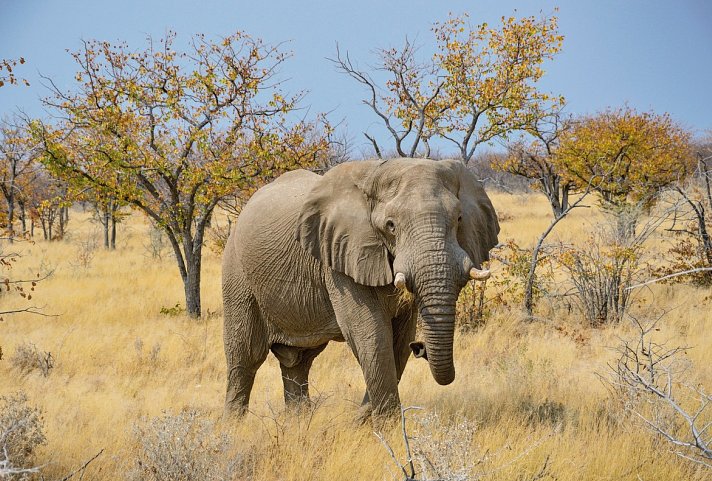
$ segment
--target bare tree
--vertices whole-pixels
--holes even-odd
[[[681,279],[688,279],[701,284],[712,284],[712,278],[712,255],[712,237],[710,233],[712,222],[710,215],[712,211],[712,133],[708,142],[699,143],[695,148],[695,154],[697,158],[697,166],[693,175],[682,179],[673,185],[673,189],[680,197],[682,201],[675,204],[673,223],[667,230],[677,235],[678,239],[670,250],[672,261],[671,265],[664,269],[662,273],[667,274],[683,271],[690,271]]]
[[[524,129],[526,136],[507,146],[509,154],[505,161],[492,165],[497,169],[517,175],[534,181],[547,198],[555,218],[561,217],[568,208],[570,194],[575,190],[575,183],[565,178],[552,160],[556,154],[560,134],[567,128],[567,122],[563,114],[563,104],[555,104],[548,110],[538,112]]]
[[[429,81],[427,77],[436,75],[436,67],[432,64],[418,64],[415,57],[416,47],[406,38],[402,50],[390,49],[382,49],[378,50],[380,62],[378,69],[387,72],[392,78],[385,82],[393,97],[381,94],[379,85],[368,72],[359,69],[352,61],[348,53],[342,55],[337,44],[336,59],[332,59],[338,70],[348,75],[367,88],[368,96],[362,102],[371,108],[382,121],[394,142],[396,153],[401,157],[413,157],[420,155],[425,158],[429,158],[430,154],[429,140],[435,133],[433,129],[437,114],[436,101],[446,80]],[[364,132],[364,135],[372,145],[376,156],[383,159],[384,154],[375,137]],[[408,111],[407,118],[401,119],[406,110],[396,108],[394,98],[402,99]],[[428,84],[428,93],[420,92]]]

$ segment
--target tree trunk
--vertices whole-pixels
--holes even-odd
[[[199,251],[197,255],[192,255],[190,259],[186,263],[187,274],[183,280],[186,300],[186,311],[191,318],[199,318],[201,314],[200,280],[201,278],[201,255]]]
[[[60,206],[59,211],[59,232],[58,236],[59,240],[64,238],[65,230],[65,223],[64,208]]]
[[[182,249],[175,232],[169,228],[164,228],[173,249],[183,283],[186,305],[186,312],[192,318],[199,318],[201,314],[201,302],[200,291],[201,267],[202,235],[196,240],[190,240],[183,237]],[[196,248],[192,248],[195,242]]]
[[[116,250],[116,227],[117,221],[118,203],[113,198],[110,204],[111,208],[110,210],[111,214],[110,216],[111,226],[111,231],[110,246],[111,250]]]
[[[698,225],[698,231],[700,235],[704,257],[708,267],[712,267],[712,238],[707,230],[706,219],[706,213],[704,207],[700,201],[696,210]],[[712,272],[702,272],[702,276],[708,280],[712,279]]]
[[[14,197],[11,190],[8,199],[7,197],[8,220],[8,235],[10,242],[13,242],[14,233],[14,229],[13,225],[14,221]],[[12,190],[12,185],[11,188]]]
[[[102,224],[104,236],[104,248],[108,250],[110,246],[109,243],[109,210],[105,209],[102,213]]]
[[[20,209],[20,218],[22,231],[23,235],[26,233],[27,229],[26,222],[26,218],[25,203],[22,201],[18,201],[18,205]]]
[[[115,251],[116,247],[116,219],[114,215],[112,215],[111,218],[111,230],[110,245],[110,249]]]
[[[569,196],[571,188],[571,186],[568,182],[562,187],[561,188],[561,211],[563,212],[567,210],[569,206]]]

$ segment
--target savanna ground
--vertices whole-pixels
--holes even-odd
[[[168,247],[161,260],[152,257],[148,249],[150,225],[137,213],[120,226],[116,252],[101,250],[100,227],[76,206],[72,211],[67,240],[16,245],[23,256],[12,271],[17,278],[53,271],[37,288],[34,299],[50,317],[19,314],[0,322],[0,344],[5,354],[0,363],[0,396],[23,390],[31,403],[42,409],[47,442],[33,457],[47,479],[60,479],[104,448],[103,454],[88,466],[84,479],[174,479],[140,471],[156,444],[181,443],[180,436],[155,433],[168,425],[154,420],[182,414],[208,434],[196,434],[185,456],[206,464],[206,480],[232,461],[234,479],[264,480],[403,479],[370,425],[356,424],[364,384],[359,366],[345,344],[333,342],[315,362],[311,377],[316,406],[295,417],[284,413],[279,365],[272,355],[258,373],[251,401],[251,413],[235,425],[222,422],[225,370],[223,352],[219,254],[206,248],[203,266],[203,319],[195,322],[173,307],[183,303],[182,285]],[[429,450],[462,479],[657,480],[709,480],[710,471],[675,455],[667,441],[655,436],[624,409],[601,378],[608,378],[620,339],[635,335],[628,322],[596,329],[587,327],[575,310],[560,310],[527,323],[518,309],[512,306],[495,309],[480,330],[456,334],[455,359],[458,378],[449,386],[436,386],[424,361],[411,359],[399,387],[403,405],[424,408],[407,413],[413,449]],[[643,317],[669,310],[655,335],[673,345],[692,346],[685,353],[694,367],[695,380],[706,386],[712,385],[712,303],[709,290],[680,285],[655,285],[640,290],[632,311]],[[543,196],[533,194],[518,196],[496,193],[491,197],[503,221],[500,240],[513,238],[521,245],[531,245],[551,220]],[[46,377],[38,370],[23,374],[11,361],[17,347],[29,342],[53,355],[54,366]],[[563,221],[553,235],[566,239],[582,239],[599,215],[595,209],[580,209]],[[384,433],[399,459],[403,460],[403,444],[398,425]],[[91,238],[99,245],[91,257],[86,255]],[[493,261],[494,276],[501,272],[502,266]],[[0,298],[0,308],[10,301]]]

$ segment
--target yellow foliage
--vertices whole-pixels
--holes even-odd
[[[553,161],[569,180],[581,186],[589,185],[601,194],[605,202],[612,205],[619,205],[629,201],[636,202],[649,202],[661,188],[684,178],[691,170],[695,159],[690,154],[690,133],[674,122],[668,114],[658,114],[651,112],[639,112],[629,107],[609,109],[598,114],[580,118],[562,134],[559,148]]]

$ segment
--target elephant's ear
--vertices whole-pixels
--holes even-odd
[[[454,161],[460,166],[458,197],[460,201],[462,212],[462,220],[458,235],[458,241],[476,266],[480,267],[483,262],[489,260],[489,252],[498,242],[498,235],[500,228],[495,210],[481,183],[469,169],[459,161]]]
[[[342,164],[330,170],[316,184],[307,195],[298,219],[296,237],[304,249],[314,257],[331,268],[349,276],[360,284],[371,286],[384,286],[394,281],[385,244],[371,222],[371,202],[366,194],[370,189],[370,175],[379,164],[376,160],[352,163]]]

